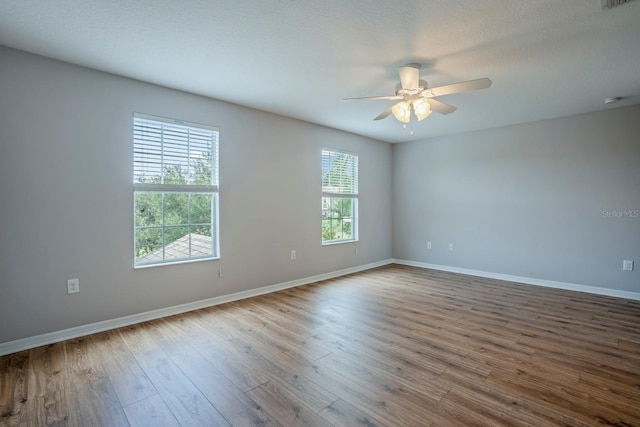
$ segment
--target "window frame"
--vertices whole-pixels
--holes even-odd
[[[339,149],[327,147],[323,147],[321,151],[321,189],[322,193],[321,200],[321,220],[322,228],[321,241],[323,246],[348,243],[358,242],[359,238],[358,234],[359,222],[359,191],[358,187],[359,165],[359,156],[355,153]],[[346,199],[351,201],[351,217],[340,216],[341,224],[345,223],[344,219],[349,217],[351,225],[351,238],[325,239],[324,233],[325,209],[325,199],[329,199],[330,207],[335,199]],[[349,163],[354,170],[351,176],[351,183],[350,188],[326,188],[324,184],[326,174],[330,173],[330,169],[325,169],[325,152],[341,155],[349,156],[351,159]]]
[[[133,268],[143,268],[216,259],[220,259],[219,238],[219,128],[209,125],[135,112],[133,116],[132,124],[133,148],[133,249]],[[168,166],[180,166],[180,175],[186,166],[185,180],[192,179],[191,171],[193,156],[190,129],[210,135],[210,139],[206,139],[206,144],[210,144],[210,162],[206,166],[211,169],[211,184],[177,183],[163,183],[167,173],[164,161],[169,155],[164,152],[168,145],[177,150],[178,154],[174,154],[174,163],[168,162]],[[148,225],[138,225],[137,196],[142,194],[159,194],[161,218],[158,224]],[[187,196],[187,224],[176,224],[166,223],[166,196],[174,194],[183,194]],[[187,257],[167,258],[167,247],[181,238],[169,242],[165,241],[167,229],[182,227],[187,229]],[[137,257],[138,230],[155,229],[162,231],[162,246],[141,257]],[[209,227],[211,238],[211,254],[193,255],[192,251],[194,247],[193,230],[196,226]],[[208,223],[192,223],[194,195],[210,195],[211,201]],[[162,129],[160,137],[155,141],[141,137],[139,131],[145,121],[152,127]],[[164,126],[180,129],[187,137],[186,141],[167,143]],[[136,182],[144,173],[146,169],[152,169],[153,160],[160,159],[160,163],[152,177],[163,182]],[[162,250],[160,260],[154,259],[146,261],[139,261],[144,257]],[[193,151],[197,151],[198,146],[194,146]],[[207,203],[205,200],[205,213]]]

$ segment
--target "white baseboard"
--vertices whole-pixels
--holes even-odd
[[[0,356],[49,344],[88,335],[160,318],[183,313],[199,309],[248,298],[329,279],[390,264],[392,259],[377,262],[322,274],[231,294],[159,309],[108,320],[98,322],[7,342],[0,344]]]
[[[393,263],[404,265],[457,273],[486,278],[488,278],[533,285],[561,289],[615,297],[640,301],[640,293],[627,291],[562,282],[519,276],[509,275],[448,266],[398,259],[393,259]]]

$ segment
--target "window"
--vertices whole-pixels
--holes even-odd
[[[151,265],[188,260],[218,258],[218,128],[135,113],[133,120],[134,241],[134,266]]]
[[[358,184],[358,156],[326,148],[322,150],[322,240],[323,244],[337,243],[357,240]]]

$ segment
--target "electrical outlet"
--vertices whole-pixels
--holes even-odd
[[[297,256],[296,252],[297,251],[293,250],[291,252],[291,260],[296,260]]]
[[[68,294],[78,293],[79,291],[79,279],[70,279],[68,280],[67,281],[67,290]]]
[[[427,249],[432,249],[432,243],[431,241],[427,241]]]
[[[450,243],[448,247],[449,251],[453,251],[454,249],[454,244],[452,243]]]
[[[623,260],[623,270],[628,271],[633,271],[633,260]]]

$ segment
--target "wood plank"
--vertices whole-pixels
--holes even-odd
[[[232,426],[247,426],[258,425],[267,427],[278,425],[260,407],[211,364],[208,360],[192,348],[185,340],[170,329],[168,322],[160,321],[150,325],[149,329],[155,341],[159,343],[165,351],[182,371],[225,418]]]
[[[175,334],[181,335],[188,338],[189,344],[213,366],[222,373],[237,387],[243,391],[247,391],[267,382],[269,378],[250,364],[236,358],[234,352],[229,350],[226,345],[226,339],[221,339],[218,334],[209,330],[206,323],[201,323],[199,318],[192,318],[187,322],[180,318],[178,323],[175,318],[167,319],[166,325]]]
[[[280,420],[282,425],[287,426],[307,426],[330,427],[331,424],[318,415],[310,408],[301,403],[296,397],[279,384],[271,381],[248,392],[248,396],[259,404],[276,419]]]
[[[253,342],[257,342],[263,348],[263,352],[267,351],[274,354],[283,351],[294,351],[306,353],[310,359],[316,359],[325,355],[331,352],[316,341],[307,339],[312,335],[311,331],[305,334],[297,334],[277,324],[271,323],[271,319],[265,316],[259,316],[255,313],[250,311],[252,305],[236,303],[231,309],[237,311],[232,316],[234,320],[228,319],[244,336],[251,336]]]
[[[103,333],[91,336],[92,343],[96,348],[105,370],[122,405],[126,406],[157,394],[157,391],[133,355],[126,346],[120,334],[116,331],[108,331]]]
[[[279,293],[266,295],[259,299],[259,305],[268,308],[273,311],[277,310],[278,314],[285,320],[289,322],[295,322],[300,325],[304,325],[307,330],[314,330],[328,323],[326,319],[321,315],[308,311],[308,305],[306,301],[293,295],[291,298],[284,299]]]
[[[146,330],[147,326],[143,324],[127,328],[127,333],[123,335],[124,340],[144,370],[175,417],[181,425],[206,426],[226,426],[230,425],[217,410],[202,394],[190,380],[161,349],[149,336]]]
[[[415,396],[419,394],[437,401],[441,399],[450,389],[449,387],[440,383],[436,380],[424,381],[418,384],[407,381],[403,381],[387,371],[378,369],[369,365],[366,366],[355,360],[347,356],[331,353],[331,354],[317,360],[316,363],[326,367],[342,375],[346,378],[350,378],[364,386],[374,391],[381,389],[393,393],[399,397],[404,396],[405,399],[410,400]]]
[[[640,340],[634,340],[622,338],[618,338],[618,347],[636,356],[640,356]]]
[[[237,357],[241,358],[252,363],[252,365],[260,367],[261,369],[270,379],[271,384],[277,384],[279,388],[286,389],[292,394],[296,395],[298,400],[306,406],[316,411],[320,411],[338,399],[335,395],[313,383],[292,365],[288,364],[286,359],[281,358],[283,353],[272,355],[261,353],[259,347],[254,346],[237,338],[232,339],[228,343],[235,349]]]
[[[31,421],[34,425],[53,426],[66,426],[68,422],[68,406],[66,394],[67,378],[65,366],[66,362],[65,343],[56,343],[30,350],[28,397],[29,404],[28,409]]]
[[[634,380],[626,382],[618,381],[614,378],[603,375],[597,375],[587,372],[581,372],[578,386],[584,390],[589,390],[592,394],[596,394],[607,400],[612,400],[614,405],[618,402],[640,402],[640,384]]]
[[[26,414],[28,397],[28,382],[29,356],[29,350],[9,355],[0,358],[0,421],[3,426],[18,426],[25,425],[28,419]]]
[[[519,423],[514,418],[523,423],[528,423],[535,426],[550,425],[568,425],[576,427],[587,427],[592,424],[568,415],[561,411],[525,398],[521,395],[514,394],[486,382],[452,370],[442,374],[440,380],[451,385],[452,391],[445,398],[451,414],[467,423],[471,422],[468,418],[475,419],[474,411],[467,409],[476,404],[487,404],[506,411],[517,413],[510,415],[511,423],[515,424]],[[466,399],[476,403],[466,406]],[[485,419],[483,424],[496,424]]]
[[[530,400],[550,406],[555,410],[561,409],[563,413],[586,422],[590,421],[610,425],[640,425],[640,413],[637,409],[637,403],[632,406],[618,404],[614,408],[608,404],[604,404],[597,397],[579,389],[559,386],[531,378],[516,376],[503,373],[493,372],[486,380],[488,384],[499,386],[499,388],[524,397]]]
[[[385,425],[372,416],[340,399],[338,399],[318,414],[334,426],[339,427],[363,426],[366,427],[384,427]]]
[[[329,345],[333,346],[334,353],[343,354],[347,357],[352,358],[367,366],[387,373],[408,386],[420,388],[438,378],[443,371],[439,369],[434,369],[428,364],[414,364],[380,352],[377,352],[375,348],[363,346],[356,342],[347,342],[335,337],[330,337],[320,334],[313,338],[326,342],[328,347]]]
[[[434,401],[426,397],[422,398],[418,397],[410,401],[398,398],[393,389],[373,389],[370,384],[363,384],[356,378],[346,377],[341,373],[336,372],[323,365],[309,362],[299,358],[283,354],[282,358],[289,358],[288,366],[293,366],[298,371],[314,382],[350,404],[367,413],[371,414],[388,425],[417,426],[427,425],[433,421],[439,421],[445,424],[450,417],[446,412],[440,409]]]
[[[78,427],[93,426],[125,426],[129,425],[121,405],[102,365],[100,357],[92,346],[90,338],[84,337],[71,340],[65,343],[67,350],[67,361],[66,368],[68,380],[67,399],[67,404],[69,408],[69,425]]]
[[[465,361],[478,366],[486,366],[492,370],[498,370],[515,375],[522,373],[535,376],[566,385],[577,385],[580,378],[580,374],[574,371],[569,371],[560,366],[553,363],[543,363],[538,359],[532,359],[528,357],[520,357],[517,354],[507,358],[497,356],[487,353],[473,351],[466,357]]]
[[[160,395],[156,394],[152,396],[130,405],[123,408],[131,427],[180,427],[180,425]]]
[[[242,337],[247,340],[258,344],[263,347],[263,351],[273,354],[289,350],[289,341],[281,341],[270,336],[265,325],[259,326],[248,319],[241,305],[236,303],[236,305],[227,307],[221,309],[222,319],[230,328],[234,329],[236,333],[236,337]]]
[[[282,331],[281,333],[292,335],[293,340],[297,341],[309,337],[312,331],[305,323],[299,321],[300,317],[290,310],[281,311],[272,309],[260,300],[252,299],[248,299],[246,304],[241,305],[253,315],[253,319],[262,319],[272,324],[275,330]]]
[[[172,316],[171,320],[177,320],[181,322],[185,328],[189,328],[189,320],[196,318],[203,324],[205,325],[208,332],[214,334],[222,339],[226,340],[235,337],[237,333],[220,321],[220,308],[216,306],[188,313],[188,315],[176,316]]]

